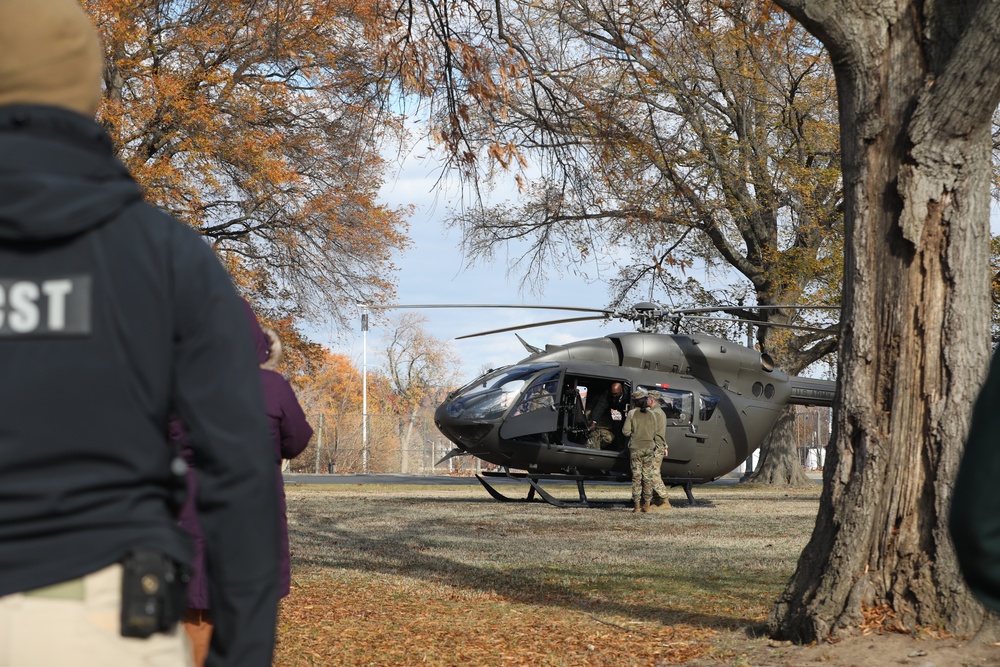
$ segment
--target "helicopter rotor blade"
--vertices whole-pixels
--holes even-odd
[[[797,309],[802,310],[817,309],[838,310],[842,309],[842,306],[806,305],[757,305],[751,307],[758,309]]]
[[[781,310],[785,309],[794,310],[810,310],[814,309],[831,310],[840,310],[842,306],[805,306],[783,305],[770,305],[762,306],[758,305],[746,306],[733,306],[728,306],[703,307],[691,308],[681,308],[672,310],[672,314],[686,315],[691,314],[717,312],[723,312],[737,310]]]
[[[605,309],[573,306],[558,306],[523,304],[389,304],[387,305],[369,305],[369,308],[381,310],[394,309],[470,308],[483,309],[536,309],[599,313],[606,315],[612,312]]]
[[[595,313],[591,316],[560,319],[503,328],[456,337],[457,340],[536,327],[593,320],[610,320],[617,319],[642,323],[646,326],[653,322],[675,322],[679,319],[698,319],[723,322],[748,323],[760,326],[775,326],[819,333],[834,333],[834,329],[797,325],[783,325],[767,323],[749,319],[706,317],[708,313],[731,313],[735,311],[828,310],[840,310],[841,306],[778,305],[722,306],[674,308],[647,302],[643,302],[623,309],[611,309],[570,306],[524,304],[405,304],[365,305],[373,310],[408,309],[530,309]]]
[[[758,326],[767,326],[807,331],[819,333],[832,334],[838,333],[835,324],[833,328],[824,328],[808,326],[765,322],[739,318],[727,318],[727,319],[705,316],[693,315],[691,316],[685,316],[684,319],[689,319],[707,321],[712,321],[720,323],[746,323]]]
[[[514,326],[466,335],[456,337],[455,340],[458,340],[501,333],[523,329],[567,323],[584,321],[599,320],[606,319],[603,314],[598,316],[590,316],[562,319]]]

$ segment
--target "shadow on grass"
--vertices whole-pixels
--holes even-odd
[[[638,555],[634,564],[598,575],[597,594],[582,593],[569,586],[551,581],[555,575],[542,556],[526,567],[513,562],[508,570],[501,561],[496,567],[474,565],[433,553],[442,539],[475,539],[486,545],[468,547],[472,561],[473,550],[519,536],[506,537],[507,531],[501,529],[493,540],[472,534],[483,526],[469,525],[467,535],[441,534],[441,520],[413,521],[385,536],[362,535],[359,531],[331,527],[329,519],[301,507],[296,514],[298,524],[290,527],[294,547],[293,566],[345,569],[363,573],[402,576],[453,587],[499,595],[510,601],[601,616],[613,616],[668,625],[683,623],[718,630],[735,630],[760,622],[737,614],[695,612],[683,607],[661,607],[647,604],[610,600],[600,592],[601,583],[614,590],[628,590],[627,580],[655,576]],[[683,577],[671,576],[671,583],[679,590],[703,591],[698,597],[710,598],[716,591],[729,600],[735,599],[748,608],[758,601],[745,592],[747,579],[743,573],[714,571]],[[351,515],[351,522],[357,525],[384,520],[385,506]],[[431,502],[470,504],[468,498],[459,500],[436,498]],[[590,573],[580,573],[580,579],[595,579]]]

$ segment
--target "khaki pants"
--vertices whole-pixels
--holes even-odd
[[[192,667],[192,653],[184,632],[177,627],[169,634],[156,634],[147,639],[120,637],[121,565],[116,564],[69,584],[0,597],[0,667]]]

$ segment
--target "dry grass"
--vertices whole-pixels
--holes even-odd
[[[558,509],[542,503],[497,503],[478,487],[303,486],[287,488],[293,553],[293,590],[282,609],[275,665],[651,665],[734,658],[730,639],[763,620],[791,574],[811,531],[818,503],[819,486],[788,491],[731,487],[696,488],[699,505],[689,508],[678,491],[674,509],[637,515],[623,509]],[[587,489],[590,499],[628,497],[627,488]]]
[[[978,640],[940,639],[874,631],[831,644],[803,647],[752,636],[747,630],[760,624],[788,580],[814,525],[820,486],[789,491],[741,486],[696,488],[699,506],[687,508],[677,491],[673,510],[636,515],[624,509],[560,509],[544,504],[497,503],[478,487],[355,486],[288,487],[289,513],[293,552],[293,590],[281,608],[275,666],[381,666],[610,667],[666,665],[772,667],[808,665],[847,667],[894,664],[922,666],[1000,665],[1000,647]],[[620,486],[601,491],[587,488],[589,498],[627,498],[628,490]],[[576,491],[570,487],[559,494],[570,498]]]

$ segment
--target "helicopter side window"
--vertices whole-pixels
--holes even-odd
[[[700,402],[700,406],[699,417],[700,421],[709,421],[711,418],[720,400],[718,397],[710,395],[701,394],[699,398]]]
[[[646,389],[654,389],[660,391],[660,396],[659,403],[666,417],[668,423],[690,423],[693,417],[694,401],[692,392],[682,391],[667,388],[655,387],[649,387]]]

